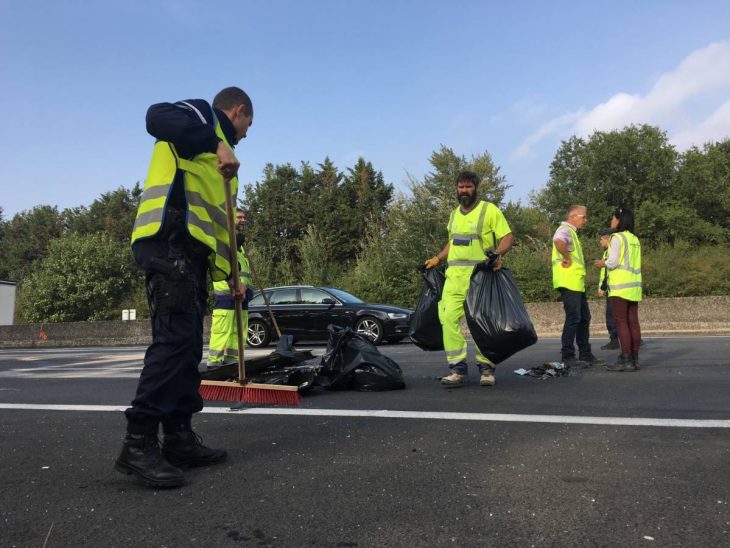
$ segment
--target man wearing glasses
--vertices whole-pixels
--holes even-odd
[[[553,287],[559,290],[565,313],[565,320],[561,340],[561,351],[562,361],[569,367],[583,368],[595,365],[606,365],[593,355],[589,341],[589,330],[591,317],[585,289],[585,262],[581,243],[576,232],[587,223],[587,207],[575,204],[568,209],[566,220],[561,223],[553,236],[552,249],[552,267]],[[575,344],[577,344],[580,358],[576,359]]]

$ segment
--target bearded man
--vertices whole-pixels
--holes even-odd
[[[450,373],[441,379],[441,384],[446,387],[462,386],[468,383],[467,344],[461,330],[460,320],[464,315],[464,303],[474,266],[485,261],[486,250],[496,251],[497,257],[490,260],[493,271],[502,268],[502,256],[512,248],[513,240],[511,230],[503,214],[494,204],[478,199],[477,193],[480,180],[476,173],[464,170],[456,178],[456,195],[459,205],[452,211],[448,225],[449,240],[438,254],[425,262],[426,268],[432,268],[447,260],[446,279],[439,305],[439,317],[442,327],[445,351]],[[476,348],[475,362],[480,372],[480,386],[491,386],[495,385],[494,364]]]

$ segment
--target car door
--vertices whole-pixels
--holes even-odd
[[[302,306],[299,300],[298,292],[297,288],[282,288],[271,291],[270,300],[271,307],[282,334],[292,335],[298,338],[302,337],[304,330],[304,322]]]
[[[345,305],[332,295],[324,290],[315,288],[302,289],[302,300],[307,302],[307,308],[312,328],[313,338],[324,340],[328,339],[328,333],[327,329],[328,325],[333,324],[342,327],[351,327],[354,320],[354,311]]]

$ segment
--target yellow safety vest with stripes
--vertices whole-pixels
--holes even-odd
[[[642,300],[641,248],[639,239],[628,230],[612,234],[611,239],[617,238],[620,242],[619,265],[615,268],[607,271],[609,295],[613,297],[620,297],[630,301],[637,302]]]
[[[167,202],[178,170],[183,171],[185,196],[187,204],[186,227],[191,236],[209,248],[211,252],[208,258],[212,280],[225,280],[230,276],[231,270],[224,186],[222,177],[217,168],[217,154],[206,152],[196,155],[191,161],[179,157],[173,144],[165,141],[157,141],[154,147],[147,177],[137,213],[131,240],[132,246],[139,239],[151,237],[157,234],[163,226]],[[217,120],[215,120],[215,133],[226,145],[230,146]],[[237,192],[238,181],[235,177],[231,182],[231,193],[234,200]]]
[[[488,207],[492,204],[481,200],[477,207],[465,215],[456,215],[461,211],[459,206],[451,213],[448,225],[449,241],[449,251],[447,259],[449,270],[453,267],[469,267],[469,273],[476,264],[485,261],[485,246],[496,247],[496,235],[491,231],[491,241],[484,243],[482,233]]]
[[[552,266],[553,288],[564,288],[575,291],[585,292],[585,262],[581,243],[575,230],[572,226],[565,222],[560,224],[568,229],[572,238],[573,248],[570,252],[571,264],[568,268],[562,266],[563,255],[558,250],[553,240],[552,245]]]
[[[244,252],[243,248],[239,248],[237,254],[239,266],[239,273],[240,281],[245,285],[252,288],[252,277],[250,269],[250,264]],[[223,280],[221,281],[215,281],[213,284],[214,295],[219,295],[221,296],[230,295],[230,290],[227,281]]]

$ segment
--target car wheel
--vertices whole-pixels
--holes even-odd
[[[250,320],[248,328],[248,337],[247,341],[249,347],[256,348],[264,347],[268,345],[271,339],[271,335],[268,327],[262,320]]]
[[[383,328],[381,322],[374,317],[364,316],[356,322],[354,330],[358,333],[367,337],[376,345],[382,341],[383,337]]]

